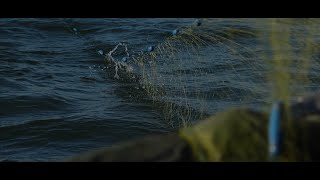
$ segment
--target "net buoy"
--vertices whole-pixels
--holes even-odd
[[[101,49],[100,51],[99,49],[98,54],[103,55],[105,55],[103,51]]]
[[[129,57],[123,57],[122,60],[122,62],[127,62],[129,59]]]
[[[154,50],[154,46],[149,46],[147,50],[148,52],[152,52]]]
[[[177,35],[179,33],[179,29],[176,29],[172,31],[172,35]]]
[[[198,19],[196,20],[195,21],[196,26],[199,26],[203,23]]]

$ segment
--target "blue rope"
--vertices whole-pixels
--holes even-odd
[[[279,101],[279,102],[274,103],[272,107],[269,122],[268,136],[269,146],[269,156],[270,160],[272,160],[276,158],[280,155],[281,135],[281,120],[283,112],[283,103]]]

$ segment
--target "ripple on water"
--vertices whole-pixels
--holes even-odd
[[[21,114],[26,113],[46,111],[57,111],[68,108],[68,106],[72,103],[66,98],[61,96],[51,95],[13,95],[9,96],[1,97],[0,102],[0,107],[3,107],[0,109],[0,113],[5,115],[7,116]]]

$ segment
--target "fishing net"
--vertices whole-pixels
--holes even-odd
[[[138,52],[130,50],[130,44],[123,42],[117,42],[116,46],[105,50],[93,49],[104,57],[105,69],[110,78],[123,82],[129,82],[133,85],[129,90],[134,92],[133,96],[149,100],[161,110],[165,121],[174,127],[188,126],[194,122],[216,112],[232,107],[247,106],[254,109],[260,109],[269,106],[272,101],[279,99],[289,102],[294,97],[311,90],[316,90],[319,79],[317,73],[319,69],[318,50],[319,35],[316,31],[319,25],[319,19],[186,19],[181,27],[173,27],[170,33],[164,33],[163,40],[152,44],[145,44],[146,48]],[[160,32],[147,32],[151,34]],[[73,29],[76,34],[79,32]]]

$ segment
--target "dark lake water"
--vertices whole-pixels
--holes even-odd
[[[120,78],[115,78],[114,67],[107,67],[99,50],[108,53],[121,41],[127,44],[127,52],[136,56],[151,45],[156,47],[172,36],[172,31],[193,25],[196,19],[95,19],[31,19],[0,19],[0,158],[21,161],[56,161],[92,149],[113,144],[151,134],[157,134],[173,131],[180,127],[164,120],[169,113],[164,113],[166,102],[172,102],[181,108],[192,107],[192,111],[211,114],[227,107],[246,105],[254,107],[266,103],[265,99],[269,95],[264,77],[268,66],[257,54],[269,50],[259,44],[257,35],[264,27],[253,20],[243,21],[229,19],[212,21],[211,29],[207,28],[204,21],[197,33],[216,34],[214,41],[211,37],[201,37],[208,40],[202,44],[187,47],[172,44],[175,48],[170,49],[168,44],[158,54],[155,76],[151,70],[154,66],[149,61],[144,67],[146,73],[143,77],[143,68],[129,59],[127,63],[132,69],[133,76],[140,76],[140,82],[120,79],[124,72],[119,74]],[[145,86],[149,83],[163,90],[163,94],[147,95]],[[113,56],[119,61],[126,55],[125,47],[121,46]],[[172,119],[179,119],[179,113],[172,113]],[[145,79],[150,80],[143,85]],[[192,50],[197,46],[198,50]]]

